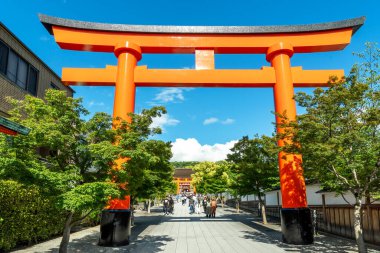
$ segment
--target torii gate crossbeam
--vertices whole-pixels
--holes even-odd
[[[296,107],[294,99],[294,87],[326,87],[330,76],[342,77],[344,73],[340,70],[304,70],[300,67],[291,67],[290,59],[294,53],[309,53],[342,50],[349,44],[352,36],[364,22],[364,17],[335,22],[307,25],[269,26],[150,26],[92,23],[40,15],[40,20],[62,49],[114,53],[118,60],[118,66],[107,66],[103,69],[87,69],[63,68],[62,81],[68,85],[99,85],[115,86],[114,112],[113,117],[128,120],[128,113],[134,112],[136,87],[250,87],[273,88],[276,113],[281,114],[285,112],[289,120],[296,120]],[[308,244],[313,242],[313,231],[310,210],[307,206],[306,189],[301,164],[301,155],[288,154],[281,152],[278,157],[282,198],[281,222],[284,243]],[[166,69],[149,69],[145,66],[136,66],[144,53],[195,53],[195,70]],[[214,67],[214,54],[265,54],[272,67],[264,67],[260,70],[219,70]],[[129,201],[120,201],[111,207],[117,209],[129,208]],[[281,124],[281,119],[276,115],[276,122]],[[279,141],[278,146],[284,146],[283,141]],[[284,132],[282,128],[278,127],[277,132]]]

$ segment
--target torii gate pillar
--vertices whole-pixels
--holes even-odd
[[[114,53],[118,60],[117,74],[116,78],[115,89],[115,93],[113,115],[113,119],[118,117],[123,120],[129,120],[129,115],[127,114],[134,112],[135,102],[135,91],[136,89],[134,79],[134,73],[137,63],[141,58],[141,49],[138,45],[131,43],[127,42],[123,45],[116,45]]]
[[[308,244],[313,242],[313,230],[310,210],[307,206],[306,187],[303,175],[303,170],[301,166],[302,156],[298,154],[287,154],[281,151],[278,155],[278,160],[280,176],[280,181],[282,197],[281,224],[284,242],[293,243],[301,243]],[[266,58],[271,64],[275,71],[276,80],[273,89],[275,106],[277,130],[278,133],[282,133],[286,130],[279,126],[283,119],[279,116],[285,114],[288,120],[292,121],[296,120],[296,106],[294,96],[293,80],[290,62],[290,58],[294,52],[293,48],[290,44],[281,42],[273,45],[268,48]],[[282,147],[285,145],[284,140],[278,140],[278,146]]]
[[[114,53],[118,60],[118,64],[116,76],[114,101],[113,116],[114,121],[113,126],[115,129],[121,120],[130,121],[130,117],[129,114],[134,112],[135,102],[135,91],[136,89],[134,79],[134,73],[137,63],[141,58],[141,49],[138,45],[127,42],[124,44],[119,44],[115,46]],[[130,209],[130,196],[125,196],[125,199],[115,199],[111,200],[108,206],[108,209],[115,210],[119,210]],[[116,162],[116,169],[120,168],[125,159],[119,158]]]

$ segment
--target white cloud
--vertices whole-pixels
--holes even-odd
[[[160,127],[164,132],[165,126],[174,126],[180,123],[180,121],[176,119],[172,118],[167,114],[164,114],[160,116],[162,117],[157,117],[153,118],[153,122],[151,125],[152,129],[154,127]]]
[[[193,90],[193,88],[165,88],[167,89],[162,89],[161,92],[158,93],[153,100],[154,101],[149,101],[148,104],[155,105],[159,104],[160,103],[170,103],[168,102],[175,103],[179,103],[185,101],[184,92],[187,91]]]
[[[234,119],[228,118],[227,119],[221,122],[221,123],[226,125],[228,124],[232,124],[236,121]]]
[[[104,102],[96,102],[93,100],[88,103],[88,107],[99,106],[101,107],[105,105]]]
[[[232,124],[236,121],[234,119],[228,118],[227,119],[222,121],[215,117],[210,117],[212,118],[208,118],[203,121],[203,125],[207,125],[216,123],[220,123],[224,125],[227,125]]]
[[[163,103],[173,102],[184,101],[183,89],[175,88],[170,88],[162,90],[160,93],[158,93],[154,99],[156,101]]]
[[[231,149],[238,140],[233,140],[223,144],[206,145],[202,145],[194,138],[184,139],[178,138],[172,145],[172,150],[173,156],[171,160],[174,161],[218,161],[223,160],[227,158],[227,154],[231,153],[230,149]]]
[[[217,123],[219,120],[220,119],[213,117],[206,119],[203,121],[203,125],[207,125],[215,123]]]

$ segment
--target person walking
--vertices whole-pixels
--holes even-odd
[[[212,198],[210,205],[211,207],[211,217],[214,218],[215,218],[217,205],[217,202],[215,198]]]
[[[174,214],[174,201],[172,197],[173,196],[170,196],[169,201],[169,213]]]
[[[168,215],[169,213],[169,199],[170,198],[166,197],[163,202],[163,207],[164,215]]]
[[[195,198],[195,204],[194,202],[195,208],[195,212],[196,214],[200,214],[200,208],[201,204],[199,200],[199,198]]]
[[[189,201],[189,206],[190,212],[188,213],[193,214],[194,212],[194,205],[195,201],[193,196],[190,196]]]
[[[206,201],[206,205],[205,209],[206,217],[209,218],[211,217],[211,202],[209,198],[207,198]]]
[[[206,213],[207,199],[207,198],[205,195],[202,201],[202,204],[204,213]]]

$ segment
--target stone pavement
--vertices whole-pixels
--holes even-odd
[[[237,214],[235,209],[229,207],[225,208],[218,207],[216,218],[206,218],[204,214],[189,214],[187,206],[183,206],[178,203],[175,207],[174,215],[163,215],[160,208],[153,209],[151,215],[141,211],[136,211],[135,225],[132,229],[131,243],[127,246],[119,247],[103,247],[97,246],[99,235],[99,227],[94,227],[72,234],[68,252],[89,252],[93,253],[102,252],[125,252],[148,253],[162,252],[191,253],[206,253],[211,252],[220,253],[224,252],[231,253],[260,252],[258,253],[297,252],[357,252],[353,241],[335,237],[323,235],[317,236],[314,244],[299,246],[282,244],[279,224],[262,225],[258,219],[245,211]],[[16,252],[21,253],[42,252],[57,253],[61,237]],[[368,252],[380,252],[371,248]]]

